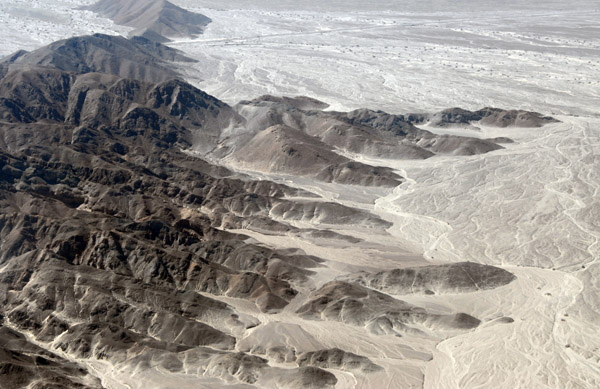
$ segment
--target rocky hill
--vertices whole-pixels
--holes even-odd
[[[133,36],[141,35],[149,39],[159,42],[168,41],[168,37],[187,37],[202,34],[206,26],[210,23],[211,19],[201,14],[190,12],[168,1],[162,0],[102,0],[84,9],[92,11],[100,15],[111,19],[117,24],[132,27],[136,30],[132,31]]]

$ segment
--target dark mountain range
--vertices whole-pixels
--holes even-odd
[[[438,314],[383,294],[396,279],[405,283],[412,273],[363,274],[347,281],[317,282],[315,276],[328,266],[327,262],[298,248],[274,249],[226,229],[242,229],[294,236],[316,236],[347,245],[361,240],[332,231],[302,227],[305,221],[373,230],[383,234],[392,224],[367,211],[327,201],[316,194],[266,180],[255,180],[195,156],[190,149],[260,170],[302,175],[328,182],[357,185],[392,186],[402,181],[393,171],[359,163],[341,153],[387,151],[387,157],[426,158],[440,152],[465,153],[464,140],[471,152],[485,152],[500,146],[472,138],[444,138],[419,129],[404,117],[366,110],[344,113],[323,111],[325,104],[306,98],[263,98],[232,107],[176,77],[166,61],[181,60],[180,53],[148,40],[95,35],[62,41],[30,53],[18,53],[3,61],[0,88],[0,368],[3,387],[103,387],[97,370],[89,367],[88,361],[118,367],[120,372],[142,374],[153,369],[222,383],[286,388],[333,387],[338,380],[327,368],[375,374],[383,368],[365,357],[336,347],[298,353],[281,347],[276,351],[296,366],[274,367],[259,349],[236,347],[266,321],[266,315],[297,315],[298,320],[326,320],[361,327],[378,336],[435,331],[466,331],[479,326],[480,320],[465,313]],[[443,275],[451,285],[472,289],[463,272],[436,266],[417,271],[422,277]],[[486,266],[480,278],[491,288],[512,281],[511,274]],[[343,140],[352,133],[367,143]],[[435,288],[423,280],[419,288]]]

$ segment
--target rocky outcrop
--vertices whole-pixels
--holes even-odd
[[[315,366],[323,368],[332,368],[347,371],[359,371],[365,373],[369,373],[383,370],[382,368],[369,360],[368,358],[344,351],[340,349],[335,348],[333,349],[329,349],[303,353],[297,358],[297,364],[302,367],[305,366]]]
[[[475,328],[480,324],[480,320],[465,313],[457,313],[453,315],[447,315],[431,314],[424,309],[393,298],[387,295],[362,286],[357,284],[340,281],[331,281],[312,294],[309,300],[297,310],[298,314],[307,319],[336,321],[356,326],[364,326],[371,332],[378,335],[389,334],[400,335],[408,333],[421,333],[420,327],[450,329],[468,329]]]

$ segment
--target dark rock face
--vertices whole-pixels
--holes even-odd
[[[102,16],[110,18],[117,24],[136,28],[135,35],[140,31],[150,39],[158,41],[167,37],[192,36],[201,34],[206,26],[210,23],[211,19],[203,15],[190,12],[164,0],[157,1],[151,0],[101,0],[93,5],[83,8],[97,13]]]
[[[130,37],[140,37],[148,40],[149,41],[161,43],[167,43],[172,41],[168,37],[163,36],[151,29],[145,28],[141,28],[143,29],[138,29],[130,33]]]
[[[450,293],[463,293],[496,288],[508,284],[517,278],[511,273],[498,267],[467,262],[444,265],[438,265],[398,269],[371,274],[361,273],[347,278],[363,285],[386,293],[395,294],[426,293],[430,295],[432,291],[437,294]]]

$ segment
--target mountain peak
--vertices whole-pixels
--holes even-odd
[[[199,35],[203,33],[205,27],[210,23],[211,19],[203,15],[185,10],[168,1],[162,0],[155,1],[151,0],[100,0],[100,1],[84,9],[92,11],[100,15],[111,19],[117,24],[135,28],[133,35],[145,34],[152,39],[160,42],[168,37],[182,37]]]
[[[119,36],[114,36],[96,33],[92,35],[71,38],[55,42],[49,45],[28,53],[23,53],[6,58],[1,63],[10,70],[18,67],[29,66],[37,66],[52,67],[61,71],[72,72],[80,74],[92,72],[106,73],[126,78],[132,78],[150,82],[158,82],[178,77],[177,71],[172,70],[172,65],[167,65],[167,61],[192,61],[179,51],[142,37],[136,37],[129,39]]]

